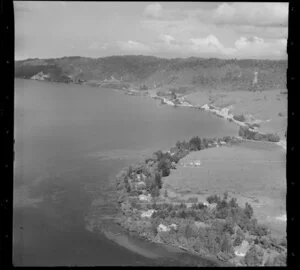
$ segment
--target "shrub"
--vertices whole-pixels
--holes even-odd
[[[284,236],[282,239],[281,238],[279,244],[284,247],[287,247],[287,240]]]
[[[199,210],[196,212],[195,213],[195,220],[198,221],[204,222],[210,219],[210,215],[206,208],[202,208],[204,209]]]
[[[202,141],[202,145],[203,149],[208,148],[208,144],[209,144],[208,140],[205,138],[203,138]]]
[[[187,214],[185,210],[183,209],[179,210],[177,213],[177,217],[179,218],[183,218],[183,219],[187,218]]]
[[[151,189],[150,193],[152,197],[158,197],[159,195],[159,188],[157,186],[153,186]]]
[[[225,136],[225,138],[224,136],[222,140],[226,142],[226,143],[230,143],[231,141],[231,137],[229,136]]]
[[[217,241],[217,239],[216,232],[214,230],[210,229],[208,230],[207,231],[207,238],[206,247],[211,253],[216,254],[220,251],[219,245]]]
[[[135,189],[131,189],[129,192],[130,196],[138,196],[139,194],[139,192]],[[128,192],[128,191],[127,190],[127,192]]]
[[[250,249],[246,254],[245,258],[245,262],[247,266],[257,266],[261,265],[262,261],[262,257],[263,255],[261,249],[256,245],[251,248]]]
[[[218,204],[221,200],[222,199],[218,196],[216,195],[212,195],[208,197],[206,198],[208,199],[206,199],[209,204],[216,203]]]
[[[193,203],[192,207],[191,208],[191,209],[196,210],[200,209],[200,210],[208,207],[201,202],[199,203]]]
[[[186,201],[189,203],[197,203],[198,201],[198,197],[191,197]]]
[[[233,242],[233,246],[240,246],[243,240],[244,240],[243,237],[239,236],[236,236]]]
[[[185,149],[180,149],[178,147],[176,151],[171,158],[171,161],[175,162],[177,164],[179,161],[181,159],[187,155],[189,154],[189,150]]]
[[[238,115],[234,115],[233,118],[238,121],[242,122],[246,122],[244,121],[246,120],[244,115],[242,114]]]
[[[269,231],[267,227],[263,225],[256,225],[255,228],[252,229],[251,232],[253,235],[258,236],[260,237],[265,236],[269,234]]]
[[[224,225],[223,228],[223,232],[225,233],[229,233],[230,235],[234,234],[234,226],[233,222],[232,222],[228,220],[227,220]]]
[[[148,87],[144,84],[139,86],[139,90],[148,90]]]
[[[197,237],[198,229],[194,224],[187,224],[185,227],[185,236],[186,238]]]
[[[268,141],[273,142],[279,142],[280,141],[280,137],[276,134],[269,133],[265,135]]]
[[[286,266],[287,264],[287,259],[285,255],[284,254],[281,254],[277,255],[274,259],[274,266]]]
[[[178,149],[183,150],[189,150],[190,148],[190,144],[188,142],[184,141],[180,142],[181,141],[177,141],[176,146]]]

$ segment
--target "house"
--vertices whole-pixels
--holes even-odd
[[[249,242],[245,240],[243,240],[240,246],[236,247],[234,252],[236,256],[244,257],[249,249]]]
[[[157,231],[160,232],[166,232],[170,231],[170,228],[169,227],[162,224],[161,224],[157,227]]]
[[[151,210],[144,211],[141,213],[141,217],[144,218],[151,218],[152,214],[157,211],[153,209],[149,209]]]
[[[173,223],[174,224],[172,224],[168,227],[175,230],[177,230],[177,225]]]
[[[205,222],[195,221],[195,227],[196,225],[197,229],[202,228],[210,227],[210,225],[203,223]]]
[[[139,195],[139,200],[141,201],[145,201],[150,202],[151,200],[151,195],[147,194],[149,195],[140,194],[142,195]]]

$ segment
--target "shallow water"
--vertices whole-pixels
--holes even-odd
[[[104,219],[111,216],[115,213],[114,177],[121,168],[158,149],[166,149],[174,145],[177,140],[188,139],[196,135],[203,137],[214,137],[238,134],[236,126],[216,117],[188,108],[158,107],[154,101],[147,97],[134,97],[123,95],[112,90],[81,86],[16,79],[15,84],[15,140],[14,191],[14,265],[169,265],[170,261],[147,258],[109,240],[103,235],[86,230],[86,218],[92,215]],[[153,245],[149,245],[149,249],[153,249]]]

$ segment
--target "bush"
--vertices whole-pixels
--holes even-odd
[[[236,246],[240,246],[242,242],[244,239],[244,238],[240,236],[236,236],[233,242],[233,246],[236,247]]]
[[[179,208],[180,209],[187,209],[187,207],[185,203],[180,203]]]
[[[176,145],[176,149],[177,148],[181,150],[189,150],[190,148],[190,144],[188,142],[184,141],[180,142],[181,141],[177,141]]]
[[[185,227],[184,235],[186,238],[197,237],[198,229],[194,224],[187,224]]]
[[[221,200],[222,199],[218,196],[216,195],[212,195],[208,197],[206,198],[208,199],[206,199],[209,204],[216,203],[218,204]]]
[[[177,217],[179,218],[183,218],[184,219],[188,217],[186,216],[188,216],[186,211],[183,209],[179,210],[177,213]]]
[[[246,119],[245,118],[243,114],[239,114],[241,115],[234,115],[233,118],[234,119],[241,122],[245,122]]]
[[[227,220],[224,225],[223,228],[223,232],[225,233],[229,233],[227,234],[233,235],[234,233],[234,226],[233,222],[232,222],[228,220]]]
[[[280,141],[280,137],[276,134],[269,133],[265,135],[268,141],[273,142],[279,142]]]
[[[202,145],[203,149],[208,148],[208,144],[209,144],[208,140],[205,138],[203,138],[202,141]]]
[[[201,210],[208,207],[206,205],[205,206],[202,202],[198,203],[193,203],[192,207],[191,208],[191,209],[196,210],[200,209]]]
[[[159,192],[159,188],[157,186],[153,186],[151,189],[150,193],[152,197],[158,197],[160,193]]]
[[[251,248],[250,249],[246,254],[245,258],[245,262],[247,266],[257,266],[261,265],[262,261],[262,258],[263,254],[261,249],[256,245]]]
[[[287,264],[287,259],[285,255],[284,254],[281,254],[277,255],[274,259],[274,266],[286,266]]]
[[[225,138],[224,136],[222,140],[226,142],[226,143],[230,143],[232,139],[231,138],[230,136],[225,136]]]
[[[189,198],[188,198],[187,202],[190,203],[197,203],[198,201],[198,197],[191,197]]]
[[[206,247],[211,253],[216,254],[220,251],[219,242],[218,244],[217,236],[215,231],[211,229],[207,230],[207,238]]]
[[[265,236],[269,234],[269,231],[267,227],[263,225],[256,225],[255,228],[252,229],[251,232],[253,235],[258,236],[260,237]]]

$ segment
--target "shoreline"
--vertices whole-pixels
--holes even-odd
[[[152,215],[156,212],[163,211],[165,210],[153,210],[154,208],[150,206],[152,204],[164,206],[167,202],[167,208],[175,203],[164,199],[161,194],[156,198],[146,193],[142,192],[135,195],[129,195],[128,191],[122,182],[128,177],[133,180],[129,180],[130,186],[134,187],[136,183],[140,183],[146,180],[142,176],[143,165],[138,165],[136,166],[125,169],[117,176],[117,189],[119,196],[118,203],[119,201],[119,214],[117,222],[121,227],[139,237],[148,241],[178,248],[188,253],[193,254],[202,258],[212,260],[222,265],[223,263],[237,266],[239,265],[243,265],[243,260],[241,263],[239,255],[231,256],[233,255],[216,254],[208,252],[203,249],[196,251],[189,246],[183,246],[177,242],[169,242],[162,233],[172,232],[171,228],[175,221],[167,221],[170,217],[157,223],[160,224],[157,228],[157,234],[153,233],[147,229],[153,221],[154,223],[155,223],[156,216],[153,220]],[[220,142],[212,145],[214,147],[222,147],[222,139],[216,139]],[[277,253],[275,251],[276,256],[283,256],[285,248]],[[252,243],[247,250],[255,249],[257,245]],[[204,205],[210,209],[210,204],[200,202],[200,204]],[[181,226],[181,221],[177,221],[174,226]],[[258,236],[252,236],[249,241],[253,241]],[[159,230],[160,225],[164,229],[161,233]],[[138,175],[139,180],[135,180],[134,175]],[[271,240],[270,245],[276,246],[276,241],[274,245]],[[226,144],[235,144],[235,142],[233,141]],[[150,196],[149,200],[145,200],[147,196]],[[246,140],[241,139],[238,143]],[[126,177],[128,169],[130,171]],[[170,225],[161,225],[166,224],[173,223]],[[149,211],[151,211],[150,215],[148,216]],[[184,204],[188,203],[184,200]],[[210,222],[214,222],[213,218]],[[138,207],[139,204],[142,208]],[[145,195],[137,195],[139,194],[143,194]]]
[[[257,134],[264,136],[269,135],[265,133],[261,133],[255,125],[253,127],[253,123],[256,123],[262,120],[259,120],[255,119],[250,123],[246,121],[243,122],[238,120],[234,118],[234,116],[230,111],[232,107],[233,106],[229,106],[222,108],[217,107],[213,105],[208,105],[207,103],[203,105],[193,105],[187,101],[186,100],[186,96],[184,95],[179,98],[178,99],[178,103],[173,103],[175,102],[165,97],[159,96],[155,93],[155,94],[151,93],[153,94],[148,94],[149,97],[155,100],[160,100],[163,104],[175,107],[187,107],[204,111],[211,113],[230,122],[233,122],[240,127],[248,128],[251,132],[255,132]],[[286,146],[287,144],[286,139],[280,138],[280,140],[276,142],[272,142],[274,143],[281,147],[286,151]],[[254,139],[250,141],[266,141],[264,140],[256,140]]]

